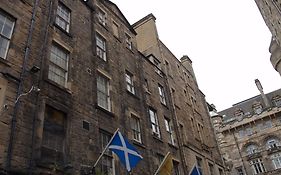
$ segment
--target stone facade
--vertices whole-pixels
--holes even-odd
[[[281,1],[279,0],[255,0],[256,3],[264,20],[272,35],[272,39],[271,41],[269,50],[271,54],[270,60],[275,70],[281,74],[281,63],[280,65],[281,57],[281,50],[280,46],[281,40],[281,29],[280,31],[281,25]]]
[[[154,16],[150,15],[133,25],[129,23],[116,5],[108,0],[79,1],[55,0],[46,1],[34,0],[18,0],[14,1],[0,1],[1,43],[0,62],[0,169],[11,174],[83,174],[88,173],[117,127],[123,133],[143,156],[143,160],[133,169],[132,174],[150,175],[154,173],[164,157],[168,152],[172,152],[175,175],[188,173],[194,164],[198,161],[204,174],[223,174],[223,168],[208,114],[204,94],[199,90],[192,67],[191,60],[185,55],[180,62],[158,38]],[[97,166],[96,171],[111,174],[126,174],[125,169],[114,154],[107,151]],[[149,19],[154,29],[147,29],[145,19]],[[142,32],[153,32],[147,35]],[[139,31],[141,25],[144,29]],[[153,38],[153,43],[148,42]]]
[[[214,109],[211,113],[213,125],[216,131],[216,134],[220,150],[224,160],[226,168],[228,169],[227,174],[234,175],[240,175],[247,174],[245,175],[256,174],[280,174],[281,162],[281,142],[280,138],[281,130],[280,131],[281,121],[280,105],[281,97],[281,91],[280,89],[267,94],[262,93],[259,95],[238,103],[229,108],[217,113]]]

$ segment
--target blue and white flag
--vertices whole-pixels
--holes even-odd
[[[192,169],[190,173],[188,174],[191,175],[201,175],[201,173],[196,164],[195,164]]]
[[[136,166],[139,161],[143,159],[143,158],[137,151],[128,141],[125,137],[124,138],[119,130],[118,130],[113,137],[110,143],[108,148],[112,151],[119,157],[120,161],[124,164],[126,168],[129,172]]]

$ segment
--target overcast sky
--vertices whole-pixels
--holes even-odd
[[[154,14],[159,35],[160,38],[165,44],[174,54],[178,59],[183,55],[188,55],[193,62],[193,66],[199,87],[206,96],[206,100],[210,103],[214,103],[219,111],[230,107],[234,104],[259,94],[254,82],[257,77],[261,82],[265,93],[267,93],[281,88],[281,77],[273,68],[270,62],[270,54],[268,50],[271,38],[271,35],[262,18],[254,0],[217,0],[213,1],[205,0],[175,0],[171,1],[165,0],[144,0],[140,1],[132,0],[117,0],[113,1],[120,9],[131,24],[132,24],[150,13]]]

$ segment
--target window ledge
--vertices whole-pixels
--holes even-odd
[[[70,37],[71,38],[73,38],[70,32],[68,32],[62,28],[54,22],[54,24],[53,25],[62,32],[66,35]]]
[[[49,84],[50,84],[56,87],[57,88],[58,88],[64,91],[65,92],[66,92],[71,95],[72,95],[72,91],[66,87],[63,86],[49,79],[44,80]]]
[[[138,141],[134,139],[132,140],[133,144],[145,149],[146,147],[143,143]]]
[[[152,134],[153,138],[158,141],[163,143],[162,139],[157,136]]]
[[[129,95],[139,100],[141,99],[135,94],[134,94],[131,92],[127,90],[126,90]]]
[[[95,108],[110,116],[111,117],[115,117],[115,116],[112,112],[107,110],[108,109],[104,109],[104,108],[100,106],[96,103],[95,106]]]
[[[176,149],[178,149],[178,146],[176,145],[174,145],[169,142],[168,141],[168,145],[173,148]]]
[[[168,109],[169,109],[166,102],[166,104],[165,104],[161,102],[161,105]]]
[[[2,58],[0,58],[0,63],[5,65],[9,67],[11,67],[11,63],[6,59]]]

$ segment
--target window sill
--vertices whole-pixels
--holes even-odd
[[[11,67],[11,63],[6,59],[2,58],[0,58],[0,63],[5,65],[6,66]]]
[[[70,32],[69,32],[65,30],[55,23],[53,25],[63,33],[68,36],[68,37],[73,38]]]
[[[106,109],[100,106],[96,103],[95,106],[95,108],[104,113],[111,117],[115,117],[115,115],[110,111],[109,111]]]
[[[138,141],[134,139],[132,141],[134,145],[138,146],[144,149],[146,149],[146,147],[143,143]]]
[[[161,105],[168,109],[169,109],[167,105],[168,104],[165,104],[161,102]]]
[[[137,96],[135,95],[137,94],[134,94],[131,92],[127,90],[126,90],[129,95],[139,100],[141,99]]]
[[[72,94],[71,90],[66,87],[63,86],[49,79],[48,79],[44,81],[48,82],[47,83],[52,85],[55,86],[55,87],[60,89],[64,91],[65,92],[66,92],[71,95],[72,95]]]
[[[158,141],[162,143],[163,143],[162,139],[157,136],[153,134],[152,133],[153,138]]]
[[[169,142],[168,141],[168,145],[173,148],[176,149],[178,149],[178,146],[176,145],[174,145]]]

